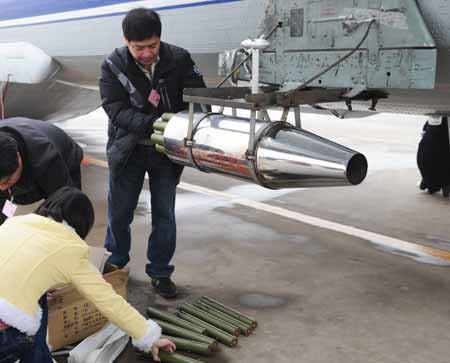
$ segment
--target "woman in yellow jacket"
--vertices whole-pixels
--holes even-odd
[[[32,339],[43,325],[41,330],[46,330],[47,315],[46,302],[46,291],[70,283],[99,309],[104,316],[132,337],[133,345],[144,352],[152,352],[154,359],[158,360],[158,353],[160,348],[173,352],[176,346],[169,340],[160,339],[161,329],[156,323],[143,317],[105,282],[100,273],[88,260],[88,245],[83,241],[94,223],[94,210],[88,197],[76,188],[64,187],[53,194],[32,214],[9,218],[0,228],[0,363],[13,363],[20,358],[21,362],[51,363],[52,359],[44,339]]]

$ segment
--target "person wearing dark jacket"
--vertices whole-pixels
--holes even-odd
[[[171,162],[168,157],[157,152],[149,140],[154,121],[166,112],[178,112],[187,108],[182,98],[184,88],[205,87],[203,78],[188,52],[181,48],[161,41],[161,22],[158,14],[149,9],[139,8],[130,11],[123,20],[122,27],[126,46],[115,50],[102,64],[99,86],[103,107],[109,118],[107,153],[110,174],[108,200],[108,225],[105,240],[105,248],[112,253],[107,263],[122,267],[128,263],[131,244],[130,227],[143,185],[145,174],[148,173],[151,202],[152,231],[148,239],[147,257],[149,262],[145,268],[157,293],[166,298],[176,297],[177,289],[171,278],[174,268],[170,263],[175,251],[176,237],[175,204],[176,187],[182,172],[182,167]]]
[[[81,176],[80,165],[83,158],[83,152],[80,146],[61,129],[50,123],[37,120],[22,118],[10,118],[0,122],[0,204],[1,210],[0,225],[13,211],[7,206],[31,204],[47,197],[60,188],[66,186],[72,186],[81,189]]]
[[[447,198],[450,196],[450,155],[449,138],[448,119],[446,116],[430,115],[429,119],[425,124],[423,128],[423,135],[418,147],[417,158],[417,162],[422,178],[419,189],[426,190],[432,195],[442,189],[443,196]]]

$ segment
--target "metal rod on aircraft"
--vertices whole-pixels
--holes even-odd
[[[289,93],[293,94],[296,90],[302,89],[335,67],[343,62],[357,51],[362,45],[367,38],[370,32],[372,25],[377,22],[377,18],[373,18],[366,21],[369,24],[364,35],[360,41],[352,50],[342,57],[341,57],[335,62],[309,79],[305,81]]]
[[[239,70],[240,67],[252,57],[253,53],[251,51],[237,66],[233,69],[230,72],[220,83],[216,85],[216,88],[220,88],[226,81],[232,77],[235,72]],[[277,24],[267,35],[263,34],[259,37],[257,38],[268,39],[274,34],[277,29],[281,27],[283,23],[282,22],[278,22]]]

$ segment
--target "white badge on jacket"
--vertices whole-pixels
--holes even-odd
[[[17,207],[16,205],[11,202],[13,201],[6,200],[4,205],[3,208],[2,212],[5,216],[9,218],[13,217],[17,209]]]

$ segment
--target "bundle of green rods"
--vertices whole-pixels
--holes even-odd
[[[164,131],[168,123],[173,116],[175,114],[171,113],[164,113],[159,119],[155,121],[153,125],[154,133],[151,134],[150,139],[154,144],[155,146],[156,151],[166,155],[166,151],[164,141]]]
[[[239,335],[250,336],[257,327],[257,321],[253,318],[214,299],[207,297],[201,297],[190,303],[185,303],[178,307],[178,311],[175,314],[150,307],[147,310],[147,315],[161,327],[164,335],[162,337],[172,340],[177,345],[177,353],[170,353],[160,350],[160,358],[163,363],[202,363],[202,361],[188,357],[178,353],[179,351],[198,354],[207,356],[212,354],[217,351],[219,342],[230,347],[237,346]]]

